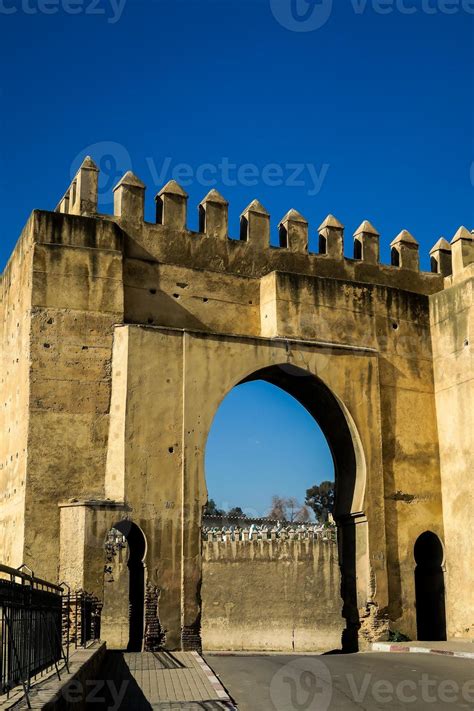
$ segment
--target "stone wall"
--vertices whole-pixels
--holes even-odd
[[[124,536],[123,540],[114,546],[108,546],[105,557],[103,598],[104,606],[101,618],[101,637],[106,640],[109,649],[126,649],[129,641],[129,571],[127,566],[129,555],[129,550]]]
[[[25,533],[24,516],[27,466],[27,447],[29,420],[29,389],[31,302],[32,281],[31,272],[33,246],[32,241],[32,219],[30,219],[22,233],[16,248],[3,273],[0,283],[0,508],[0,562],[17,568],[24,562],[24,545]]]
[[[202,605],[202,643],[205,650],[234,650],[327,651],[340,648],[342,632],[344,628],[337,547],[335,540],[298,536],[285,539],[275,538],[247,540],[231,540],[215,535],[203,542]]]
[[[110,401],[113,324],[123,319],[122,259],[120,233],[116,226],[99,221],[89,221],[81,217],[70,217],[66,226],[62,215],[34,212],[32,228],[35,243],[32,261],[31,358],[30,368],[29,451],[34,454],[29,461],[25,514],[30,523],[25,535],[25,562],[39,570],[46,579],[56,579],[58,571],[59,535],[59,502],[72,497],[102,498],[104,494],[104,476],[107,445]]]
[[[449,636],[467,638],[474,636],[474,393],[474,360],[473,356],[474,320],[473,287],[474,265],[464,270],[463,278],[448,281],[446,290],[431,297],[431,322],[433,346],[436,402],[438,424],[445,537],[445,565],[447,588],[447,620]]]
[[[242,212],[240,240],[228,237],[227,202],[212,190],[199,206],[199,233],[187,229],[187,194],[172,180],[157,195],[157,224],[144,222],[144,184],[128,172],[115,188],[114,215],[97,214],[97,167],[87,158],[55,212],[34,211],[2,277],[1,304],[2,341],[0,479],[0,559],[13,564],[27,563],[43,578],[66,578],[103,597],[103,543],[109,528],[126,517],[138,524],[145,535],[147,580],[159,596],[159,615],[170,648],[200,646],[201,518],[207,495],[204,466],[206,440],[219,404],[236,384],[259,377],[292,393],[320,424],[334,455],[338,491],[336,517],[349,602],[344,609],[352,633],[362,623],[361,637],[385,633],[387,623],[413,637],[416,633],[413,544],[429,528],[446,542],[449,628],[457,634],[472,633],[472,590],[471,579],[472,439],[469,331],[472,327],[471,290],[464,271],[473,263],[474,237],[462,227],[449,244],[442,239],[431,249],[432,274],[419,271],[418,244],[405,229],[391,242],[392,265],[379,263],[379,233],[365,220],[354,234],[354,259],[345,257],[344,226],[330,214],[319,227],[320,252],[308,252],[308,222],[292,209],[279,223],[280,247],[270,244],[271,218],[256,199]],[[261,542],[244,542],[232,562],[204,557],[204,564],[230,577],[234,566],[244,580],[247,562],[243,552],[262,548],[260,565],[274,590],[282,579],[311,596],[312,586],[300,583],[305,562],[319,560],[321,543],[287,542],[296,560],[275,554]],[[300,619],[289,622],[285,606],[280,609],[286,629],[306,629]]]

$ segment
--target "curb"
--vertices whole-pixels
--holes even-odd
[[[374,642],[372,645],[372,651],[398,653],[405,653],[428,654],[442,655],[457,658],[474,659],[474,651],[471,652],[460,650],[439,649],[426,647],[419,647],[415,645],[397,644],[378,642]]]
[[[233,701],[213,671],[199,653],[195,651],[191,652],[195,658],[201,669],[208,679],[215,691],[221,701],[228,707],[229,711],[238,711],[237,706],[235,706]]]

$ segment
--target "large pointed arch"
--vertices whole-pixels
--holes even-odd
[[[267,366],[248,373],[226,392],[222,401],[235,386],[245,383],[260,380],[280,388],[298,401],[316,421],[326,438],[332,454],[334,464],[336,487],[335,518],[338,529],[339,558],[341,571],[342,616],[346,625],[341,642],[342,650],[349,652],[358,650],[358,631],[360,627],[359,610],[361,597],[357,582],[358,574],[363,573],[360,577],[364,581],[368,578],[367,561],[367,526],[362,532],[355,527],[361,522],[366,523],[364,511],[364,500],[366,484],[366,462],[359,434],[348,409],[323,381],[311,372],[292,364],[282,363]],[[208,437],[212,424],[207,433]]]

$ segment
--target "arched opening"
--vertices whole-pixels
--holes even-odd
[[[362,260],[362,243],[358,238],[354,239],[354,259],[357,260]]]
[[[355,447],[355,433],[351,424],[346,417],[341,405],[334,395],[322,381],[307,371],[289,364],[283,364],[262,369],[246,378],[243,382],[262,380],[282,389],[294,398],[309,412],[321,429],[328,443],[334,463],[336,497],[334,511],[336,523],[340,522],[352,513],[361,512],[365,482],[365,476],[362,453],[359,446]]]
[[[199,204],[198,209],[198,229],[200,233],[205,233],[206,231],[206,212],[203,206]]]
[[[400,265],[400,255],[398,250],[394,247],[391,250],[391,265],[395,267],[399,267]]]
[[[242,216],[240,219],[240,241],[248,241],[248,222],[247,218]]]
[[[416,610],[417,624],[417,638],[421,641],[441,641],[446,640],[445,591],[443,566],[444,554],[442,543],[436,534],[427,531],[419,536],[414,547],[414,555],[416,564],[415,575]]]
[[[431,256],[430,261],[431,272],[434,273],[439,273],[439,265],[437,257]]]
[[[363,525],[356,534],[356,518],[363,519],[362,509],[365,486],[365,462],[359,441],[350,417],[340,402],[324,383],[309,372],[289,364],[282,364],[262,369],[246,377],[239,385],[262,381],[278,388],[294,398],[312,417],[319,427],[329,447],[335,479],[335,500],[331,510],[337,527],[337,545],[335,549],[337,558],[337,584],[332,590],[332,600],[321,594],[321,604],[326,606],[326,619],[334,614],[334,602],[338,607],[338,614],[340,619],[339,640],[336,646],[346,651],[356,651],[358,647],[359,618],[357,588],[364,584],[367,548],[360,544]],[[275,532],[270,529],[257,533],[253,523],[248,527],[244,541],[254,541],[253,548],[248,549],[246,564],[251,558],[264,572],[266,563],[265,554],[265,544]],[[242,533],[233,531],[231,524],[224,537],[219,529],[217,535],[220,542],[217,546],[204,544],[204,551],[211,562],[224,554],[225,540],[234,542],[233,562],[238,556],[238,541],[242,541]],[[227,610],[226,614],[239,617],[239,624],[244,625],[243,615],[238,615],[242,599],[231,600],[228,591],[232,584],[222,587],[222,608]],[[267,616],[269,611],[265,604],[265,575],[255,588],[254,610],[261,610],[262,616]],[[304,567],[294,567],[294,579],[309,579],[304,573]],[[203,596],[206,596],[206,559],[203,561]],[[334,569],[321,575],[334,582]],[[293,629],[295,640],[292,649],[299,650],[297,639],[298,630]],[[280,581],[279,590],[287,590],[287,579]],[[218,576],[213,579],[214,591],[219,584]],[[238,571],[234,580],[243,579],[242,571]],[[278,620],[272,616],[272,627],[277,627]],[[294,472],[289,467],[288,478],[295,477]],[[215,540],[214,533],[209,533],[209,542]],[[359,581],[356,574],[358,560],[359,564]],[[245,642],[241,641],[241,649],[246,649]],[[311,617],[307,617],[308,625],[312,623]],[[299,538],[290,532],[289,537]],[[275,555],[276,543],[272,543]],[[271,649],[271,640],[266,648]],[[208,491],[210,498],[214,492]],[[205,633],[202,640],[206,644]]]
[[[205,507],[204,524],[223,521],[227,525],[251,525],[251,521],[268,520],[275,524],[278,520],[297,524],[332,519],[333,507],[330,501],[323,511],[312,501],[305,503],[307,490],[322,482],[328,482],[334,491],[334,465],[327,442],[318,425],[301,404],[283,390],[264,381],[254,381],[237,385],[225,397],[216,414],[207,440],[205,466],[207,488],[211,506]],[[209,510],[215,510],[214,516],[207,514]],[[235,423],[239,423],[237,436]],[[280,500],[277,505],[272,499]]]
[[[105,543],[104,590],[104,607],[102,615],[102,628],[109,648],[124,649],[128,651],[138,652],[142,650],[144,631],[145,576],[144,561],[146,546],[145,538],[140,528],[131,521],[124,520],[115,524],[108,532]]]
[[[288,238],[288,232],[286,227],[282,224],[279,227],[279,244],[280,248],[287,248],[289,247]]]

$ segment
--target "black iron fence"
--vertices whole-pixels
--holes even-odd
[[[0,564],[0,694],[8,694],[15,687],[22,685],[29,706],[28,693],[33,679],[46,671],[54,669],[60,679],[61,670],[68,667],[70,649],[85,645],[100,636],[100,603],[96,598],[82,591],[72,593],[66,585],[59,586],[35,577],[31,571],[26,572],[25,567],[14,569]]]

